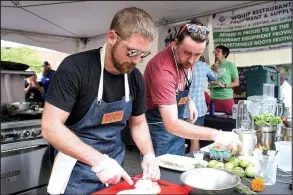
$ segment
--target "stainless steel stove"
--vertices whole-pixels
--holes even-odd
[[[51,157],[51,149],[50,145],[41,135],[41,115],[31,115],[29,116],[21,115],[15,116],[1,116],[1,194],[47,194],[47,187],[50,175],[52,162]]]

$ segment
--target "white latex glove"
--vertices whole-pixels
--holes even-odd
[[[188,102],[189,118],[187,119],[187,123],[188,122],[192,124],[194,124],[196,121],[198,117],[198,112],[194,103],[190,98]]]
[[[233,154],[240,153],[242,150],[242,143],[239,139],[238,135],[236,133],[232,132],[227,132],[223,131],[219,130],[221,131],[217,131],[215,137],[214,142],[215,140],[215,145],[217,145],[221,147],[222,148],[227,148]]]
[[[151,181],[156,181],[160,179],[160,171],[157,160],[154,154],[148,154],[143,157],[143,160],[141,164],[143,172],[143,177],[141,178],[145,179],[147,178],[153,180]]]
[[[117,162],[117,161],[109,157],[108,155],[104,154],[106,157],[98,166],[92,167],[92,171],[94,171],[101,182],[107,185],[108,184],[116,184],[120,182],[121,178],[123,178],[129,185],[133,185],[133,182],[131,178],[126,172]]]

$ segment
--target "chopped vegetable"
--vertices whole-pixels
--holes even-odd
[[[233,165],[232,163],[228,162],[224,164],[226,165],[223,167],[227,170],[232,170],[234,166]]]
[[[160,161],[166,165],[174,166],[178,168],[184,168],[184,166],[176,163],[164,160],[161,159]]]
[[[239,165],[239,161],[241,160],[237,159],[239,158],[233,157],[231,158],[230,158],[229,162],[233,164],[234,167],[238,167]]]
[[[251,187],[252,191],[257,192],[262,192],[264,189],[264,182],[261,178],[257,178],[251,181]]]
[[[264,113],[263,115],[255,116],[254,121],[256,125],[264,126],[268,126],[282,124],[282,120],[281,117],[273,115],[269,113]]]
[[[216,162],[218,163],[215,163],[214,168],[224,169],[224,163],[220,162]]]
[[[208,162],[204,160],[201,160],[197,162],[194,164],[195,169],[196,168],[206,168],[208,166]]]
[[[249,161],[247,160],[241,160],[240,159],[239,164],[242,168],[246,168],[249,164]]]
[[[250,189],[250,188],[241,183],[239,184],[235,187],[235,191],[241,194],[248,194],[246,195],[253,194],[258,194],[254,192]]]
[[[256,168],[252,166],[248,166],[245,170],[245,173],[247,177],[249,177],[254,178],[256,174]]]
[[[219,161],[215,160],[211,160],[210,162],[209,160],[208,167],[210,168],[214,168],[215,164]]]
[[[236,167],[232,169],[232,172],[240,177],[244,177],[245,175],[245,171],[240,167]]]

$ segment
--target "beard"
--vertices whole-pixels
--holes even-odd
[[[114,54],[116,52],[117,44],[118,43],[115,43],[111,52],[111,55],[114,67],[122,74],[124,74],[129,73],[133,71],[136,65],[136,64],[132,62],[128,63],[130,62],[119,63],[117,59]]]
[[[43,76],[48,76],[50,72],[50,70],[43,70],[42,73]]]
[[[192,67],[192,65],[188,62],[183,62],[180,57],[179,52],[180,51],[176,50],[177,55],[176,59],[178,64],[178,68],[188,69]]]
[[[191,63],[185,62],[181,62],[179,63],[179,67],[180,67],[184,69],[188,69],[192,67],[194,65],[189,64]]]

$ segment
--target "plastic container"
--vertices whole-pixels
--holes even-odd
[[[270,97],[274,98],[275,85],[271,84],[269,84],[265,83],[264,85],[263,83],[263,96]]]
[[[193,151],[193,155],[195,159],[199,160],[203,160],[204,156],[204,152],[199,150],[195,151]]]
[[[272,84],[276,86],[275,95],[276,99],[280,97],[280,73],[276,68],[272,66],[268,66],[256,65],[257,66],[252,66],[247,69],[246,74],[246,96],[249,97],[249,96],[262,95],[263,93],[263,85],[264,83],[268,84]]]
[[[250,130],[252,129],[253,121],[252,117],[253,113],[252,113],[253,111],[252,102],[248,100],[239,100],[238,103],[236,119],[236,129]]]
[[[277,155],[277,160],[278,168],[283,170],[284,171],[291,172],[292,170],[292,142],[288,141],[278,141],[280,142],[275,142],[276,150],[279,151]]]
[[[262,178],[264,182],[265,185],[273,185],[276,183],[277,167],[277,163],[276,156],[272,155],[258,155],[260,156],[256,157],[256,168],[257,170],[256,177]]]
[[[231,154],[228,150],[224,149],[217,149],[213,147],[209,148],[209,153],[210,159],[216,160],[222,162],[226,162],[230,160],[230,158],[234,156],[234,155]]]

